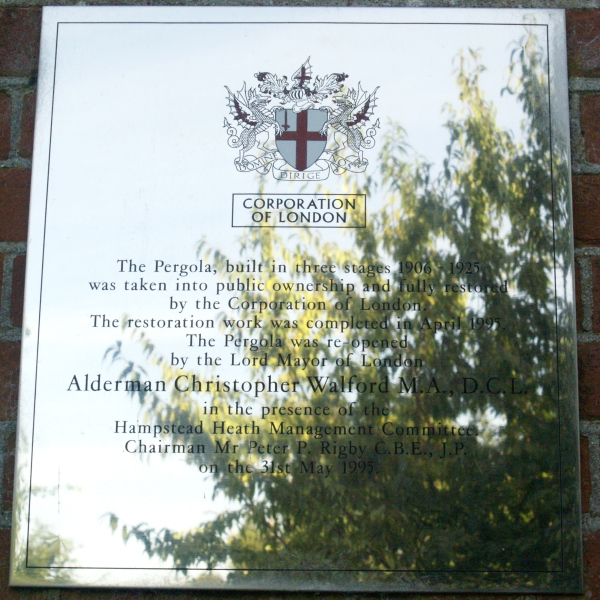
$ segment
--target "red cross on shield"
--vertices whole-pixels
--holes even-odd
[[[303,171],[307,169],[317,161],[325,149],[327,142],[327,136],[320,133],[328,118],[328,110],[309,109],[296,113],[291,109],[278,109],[275,115],[276,120],[281,128],[281,133],[277,134],[275,140],[277,148],[284,160],[296,170]]]

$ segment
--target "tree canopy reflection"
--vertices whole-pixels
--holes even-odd
[[[346,178],[345,191],[385,199],[363,228],[350,229],[348,243],[330,242],[316,230],[299,230],[285,239],[275,228],[248,229],[235,258],[202,245],[201,254],[224,270],[225,261],[242,262],[249,258],[289,265],[285,275],[268,271],[256,275],[269,291],[277,281],[328,283],[332,274],[296,272],[294,264],[389,265],[343,276],[357,287],[301,293],[319,308],[269,311],[268,320],[297,320],[297,327],[246,328],[244,337],[261,338],[275,333],[283,346],[275,348],[241,348],[239,357],[267,357],[253,369],[252,378],[302,382],[295,392],[253,395],[214,393],[212,403],[223,408],[232,403],[285,408],[273,418],[274,428],[256,418],[262,432],[251,436],[258,444],[288,444],[285,454],[252,455],[244,443],[235,457],[242,463],[289,463],[291,469],[267,474],[228,472],[229,454],[210,454],[219,469],[213,476],[215,493],[230,500],[232,507],[192,530],[179,532],[124,525],[123,534],[143,541],[147,554],[159,556],[179,568],[358,570],[365,581],[373,571],[393,577],[392,571],[546,571],[559,568],[561,549],[557,360],[569,331],[555,289],[566,281],[565,250],[568,242],[555,194],[566,194],[566,164],[551,166],[547,80],[534,37],[515,46],[505,93],[516,95],[523,112],[523,131],[517,135],[498,127],[494,104],[483,96],[479,82],[484,69],[475,53],[465,52],[456,59],[459,104],[447,107],[447,153],[441,170],[412,155],[401,125],[389,124],[379,152],[379,175],[360,180]],[[191,394],[174,391],[166,398],[139,392],[143,412],[154,423],[195,423],[204,416]],[[367,318],[388,319],[389,327],[355,329],[315,328],[309,322],[367,317],[364,304],[391,307]],[[283,288],[276,292],[242,292],[243,301],[294,301],[299,292]],[[360,457],[369,473],[341,471],[340,447],[352,459],[350,444],[364,447]],[[169,366],[148,338],[139,333],[147,356],[162,366],[163,378],[171,382],[182,373]],[[284,414],[287,406],[330,407],[329,415]],[[316,434],[317,427],[351,426],[365,435]],[[345,393],[330,384],[343,381],[378,383]],[[494,286],[491,293],[449,293],[467,285]],[[435,286],[435,293],[406,290],[420,279]],[[460,426],[478,431],[478,436],[459,438],[447,432]],[[312,428],[312,432],[292,436],[274,433],[288,427]],[[314,473],[297,474],[300,461],[313,462]],[[301,364],[282,364],[279,354],[303,358]],[[213,450],[219,438],[207,431],[202,441]],[[244,425],[249,417],[230,415],[227,424]],[[253,319],[253,309],[237,311],[236,318]],[[412,428],[428,428],[429,436],[407,434]],[[188,462],[199,465],[207,458],[188,454]],[[436,331],[423,323],[448,323]],[[139,377],[138,367],[130,367],[129,376]],[[322,442],[329,442],[330,454],[323,453]],[[229,436],[235,444],[248,436]],[[334,308],[349,301],[347,312]],[[407,347],[392,347],[403,338]]]

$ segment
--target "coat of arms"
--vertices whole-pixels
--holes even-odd
[[[256,73],[257,87],[247,88],[245,82],[239,92],[233,93],[227,86],[227,101],[233,121],[224,120],[229,146],[239,150],[239,155],[234,161],[237,170],[244,172],[256,171],[264,175],[271,170],[275,178],[291,180],[326,179],[331,171],[338,175],[346,171],[364,172],[368,164],[363,151],[374,146],[379,120],[372,121],[378,87],[371,93],[364,92],[359,83],[356,89],[345,87],[344,82],[348,76],[342,73],[313,77],[309,58],[289,79],[266,72]]]

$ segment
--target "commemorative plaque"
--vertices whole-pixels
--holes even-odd
[[[581,589],[572,242],[564,17],[562,11],[303,8],[78,8],[44,8],[28,254],[12,559],[12,585],[367,591],[517,591],[576,592]]]

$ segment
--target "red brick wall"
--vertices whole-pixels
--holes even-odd
[[[600,362],[600,10],[573,10],[567,12],[567,22],[572,149],[572,162],[575,244],[578,277],[577,290],[578,362],[582,468],[582,486],[586,595],[590,598],[600,598]]]
[[[32,590],[8,587],[8,575],[15,431],[26,242],[35,96],[35,79],[41,18],[41,8],[19,7],[43,3],[35,0],[19,0],[17,8],[0,8],[0,599],[74,600],[79,599],[110,600],[192,598],[225,596],[208,592],[173,592],[97,590]],[[579,363],[585,587],[585,598],[600,599],[600,9],[567,10],[569,69],[571,97],[574,220],[577,269],[577,311]],[[485,599],[505,598],[534,600],[538,596],[484,595]],[[236,594],[235,597],[274,598],[273,594]],[[521,4],[510,0],[487,5],[517,6]],[[294,594],[294,598],[309,598],[312,594]],[[460,3],[465,6],[483,4],[465,1]],[[548,1],[545,6],[555,7],[560,3]],[[440,1],[436,5],[453,5],[457,3]],[[480,596],[468,594],[456,597],[475,598]],[[419,595],[421,600],[435,597]],[[241,1],[228,4],[251,4]],[[387,4],[406,4],[399,1]],[[548,599],[556,596],[539,596]]]

